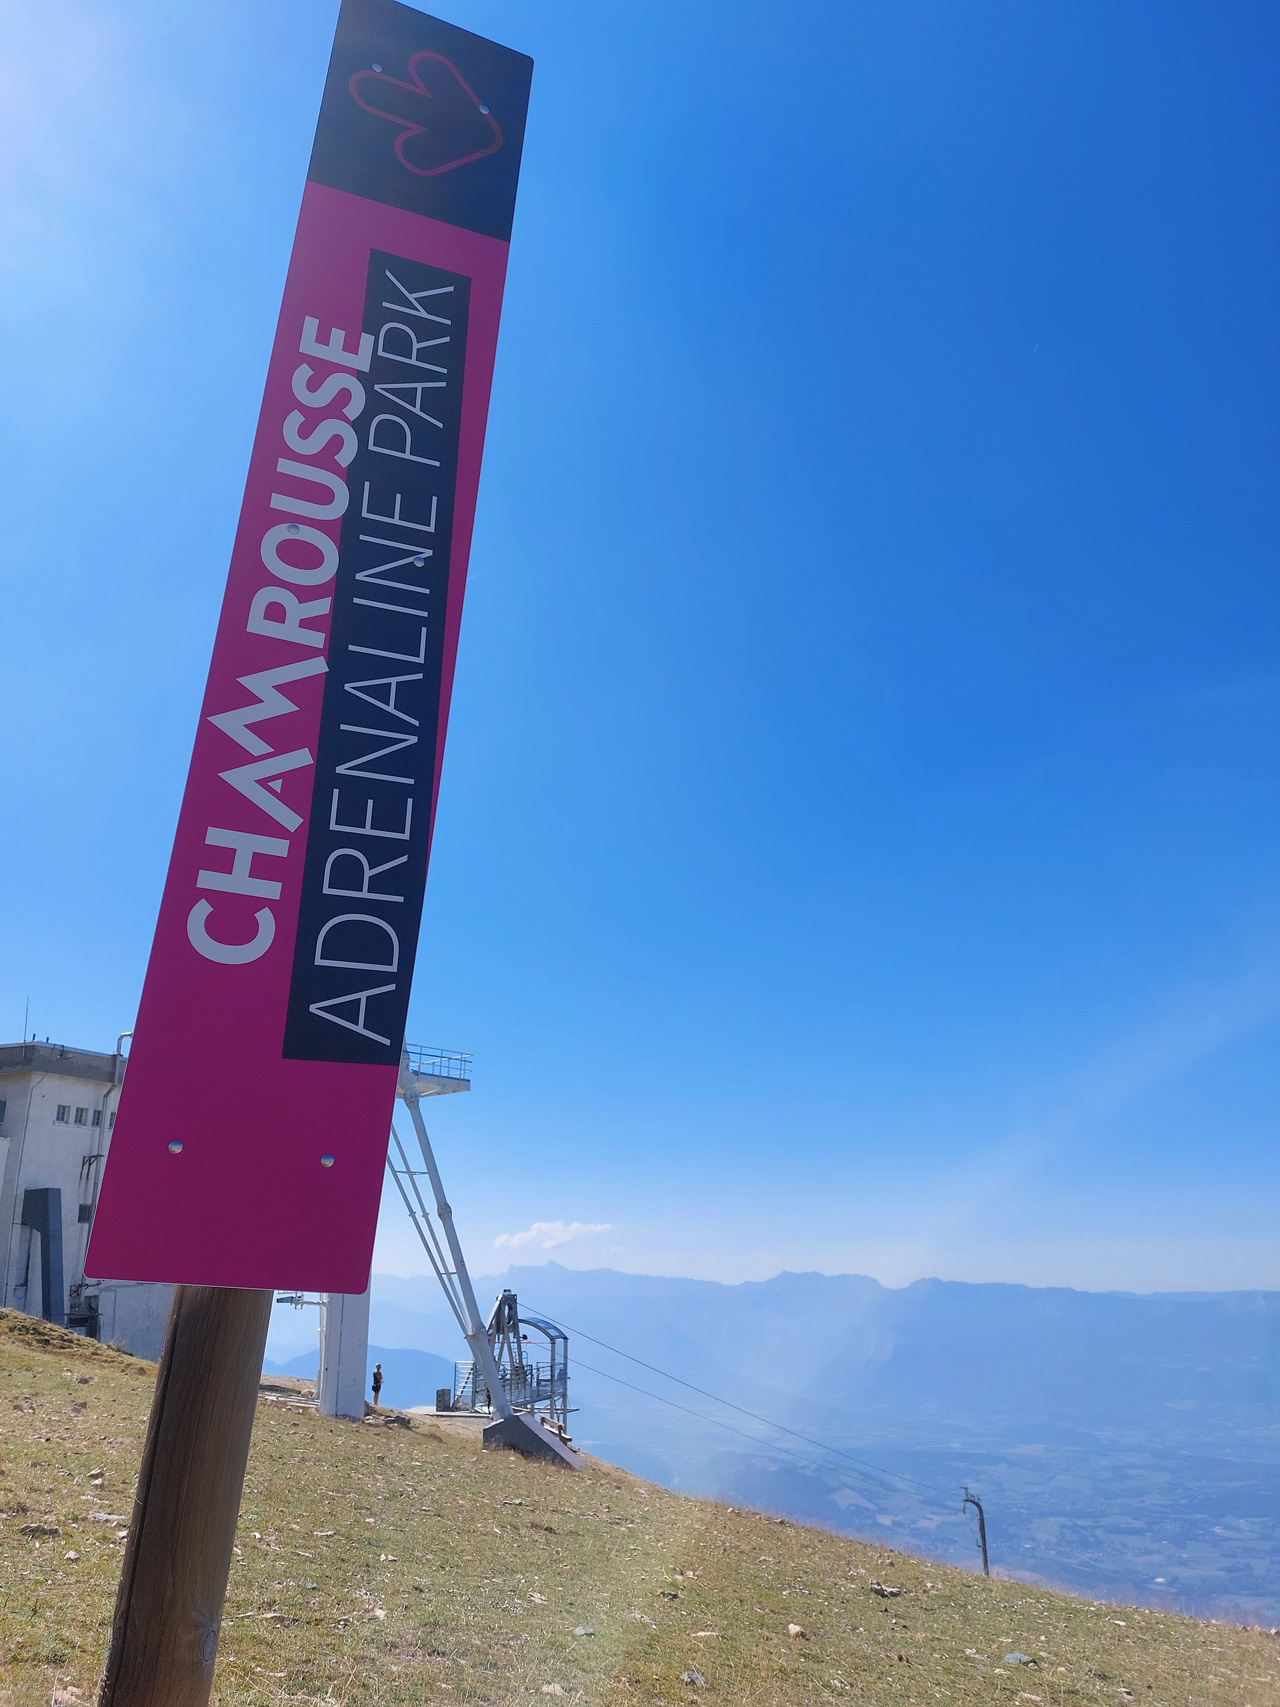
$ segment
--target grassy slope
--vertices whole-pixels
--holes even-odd
[[[416,1418],[412,1427],[344,1424],[264,1403],[257,1423],[215,1684],[219,1703],[541,1703],[551,1695],[602,1706],[696,1700],[774,1707],[816,1701],[965,1704],[994,1702],[1199,1704],[1280,1707],[1280,1642],[1259,1633],[1090,1603],[922,1563],[906,1556],[668,1493],[602,1465],[577,1475],[495,1453]],[[119,1525],[90,1520],[90,1512],[128,1513],[154,1368],[24,1317],[0,1311],[0,1707],[93,1699],[120,1563]],[[1002,1668],[1000,1658],[1013,1649],[1038,1657],[1038,1666]],[[870,1589],[873,1578],[902,1586],[902,1596],[884,1600]],[[705,1675],[705,1689],[680,1680],[686,1669]]]

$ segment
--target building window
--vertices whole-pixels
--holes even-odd
[[[99,1109],[93,1110],[92,1123],[93,1128],[99,1128],[101,1125],[102,1111]]]
[[[75,1116],[74,1123],[78,1126],[84,1126],[88,1124],[88,1119],[89,1111],[87,1107],[77,1107],[75,1110]]]
[[[108,1129],[109,1131],[113,1129],[116,1121],[116,1114],[114,1111],[110,1113],[108,1121]]]
[[[0,1098],[0,1124],[3,1124],[6,1117],[7,1107],[7,1103],[5,1099]]]
[[[59,1104],[56,1109],[55,1123],[61,1124],[65,1124],[69,1123],[70,1117],[70,1106]]]
[[[87,1224],[91,1222],[92,1209],[92,1205],[83,1203],[78,1206],[78,1222],[81,1224]]]

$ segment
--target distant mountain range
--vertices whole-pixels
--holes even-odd
[[[1276,1625],[1280,1616],[1280,1293],[1130,1295],[927,1280],[891,1290],[866,1277],[789,1274],[737,1286],[547,1265],[476,1282],[483,1300],[510,1284],[527,1310],[554,1316],[569,1328],[575,1437],[587,1450],[670,1487],[763,1508],[955,1561],[974,1562],[973,1520],[959,1509],[966,1484],[984,1500],[994,1570],[1095,1595]],[[371,1338],[383,1347],[435,1352],[450,1361],[467,1353],[433,1278],[375,1277]],[[782,1423],[832,1451],[764,1426],[743,1411]],[[682,1380],[743,1408],[736,1411],[680,1384]]]

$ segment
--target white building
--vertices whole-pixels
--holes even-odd
[[[153,1284],[87,1280],[84,1271],[85,1252],[125,1067],[122,1053],[107,1054],[33,1041],[0,1046],[0,1305],[46,1317],[142,1357],[159,1357],[172,1288]]]

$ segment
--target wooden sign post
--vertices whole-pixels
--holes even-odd
[[[131,1518],[99,1707],[204,1707],[209,1698],[273,1295],[271,1291],[178,1286],[173,1296]]]

